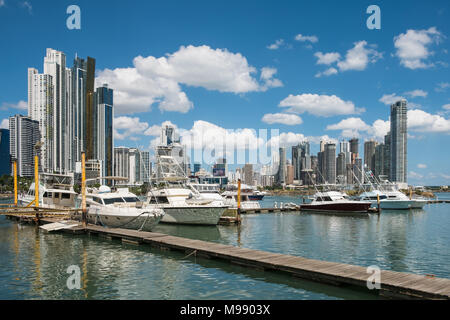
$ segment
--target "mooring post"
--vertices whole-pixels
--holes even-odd
[[[88,226],[87,225],[87,219],[86,200],[86,185],[85,166],[85,152],[82,152],[82,183],[81,187],[82,197],[82,222],[84,227]]]
[[[35,201],[34,199],[35,208],[34,208],[36,215],[36,223],[39,224],[39,159],[38,155],[35,155],[34,159],[35,165],[34,169],[35,181]]]
[[[377,212],[378,216],[381,212],[380,199],[379,194],[377,194],[377,195],[377,210],[378,208]]]
[[[237,196],[238,200],[237,205],[237,217],[239,224],[241,220],[241,181],[242,180],[238,179],[238,187]]]

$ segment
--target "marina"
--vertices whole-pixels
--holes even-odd
[[[416,221],[411,227],[424,220],[420,217],[431,215],[428,211],[441,212],[440,219],[448,219],[446,204],[430,204],[425,212],[410,210],[406,213],[385,210],[381,215],[372,215],[368,218],[330,216],[288,211],[261,215],[257,214],[243,215],[242,226],[220,226],[216,227],[160,225],[150,232],[111,228],[91,225],[84,227],[77,223],[56,227],[48,233],[24,224],[22,228],[34,230],[44,238],[59,237],[59,232],[64,232],[63,237],[71,242],[80,237],[90,242],[99,236],[100,241],[119,239],[122,246],[132,245],[144,248],[148,246],[164,255],[168,254],[167,250],[180,253],[190,261],[194,259],[196,264],[207,264],[217,260],[221,270],[226,265],[249,268],[256,271],[243,271],[264,275],[270,278],[267,273],[276,275],[282,278],[295,276],[296,281],[312,281],[319,286],[335,286],[344,292],[349,290],[360,296],[365,296],[359,290],[363,290],[369,294],[368,299],[378,296],[396,298],[428,298],[437,299],[448,298],[449,281],[450,270],[442,269],[436,264],[437,272],[424,261],[423,272],[418,271],[417,267],[409,268],[422,261],[402,262],[411,265],[406,270],[398,264],[379,266],[383,269],[394,269],[382,271],[382,289],[374,293],[365,288],[368,275],[366,268],[373,261],[367,260],[374,248],[366,247],[363,260],[349,261],[350,251],[355,257],[362,258],[358,248],[348,247],[348,241],[338,241],[329,249],[341,252],[345,261],[337,256],[325,258],[319,251],[307,253],[316,246],[307,249],[294,245],[301,237],[307,247],[312,245],[305,232],[310,233],[317,227],[328,221],[324,226],[332,222],[337,226],[328,230],[326,243],[339,234],[339,238],[346,237],[345,224],[354,230],[368,224],[372,226],[368,235],[371,243],[378,237],[374,232],[376,225],[382,223],[383,230],[391,224],[398,226]],[[276,231],[286,230],[278,234],[271,233],[274,238],[267,243],[248,240],[268,231],[268,226],[274,226]],[[61,218],[44,218],[40,222],[49,226]],[[397,238],[404,233],[400,227],[398,235],[382,233],[379,237]],[[266,201],[288,200],[281,197],[276,198],[267,196]],[[300,234],[292,229],[293,224],[303,230]],[[272,246],[277,243],[284,243],[284,248]],[[13,215],[9,219],[20,220],[19,215]],[[446,259],[446,254],[441,251],[441,259]],[[442,247],[437,244],[432,252]],[[357,231],[357,236],[361,239],[362,234]],[[130,250],[123,247],[117,250]],[[34,219],[28,219],[34,225]],[[440,241],[444,245],[446,238]],[[379,246],[375,240],[375,249]],[[307,259],[303,257],[306,252]],[[423,252],[423,248],[418,251]]]

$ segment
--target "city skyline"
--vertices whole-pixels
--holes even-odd
[[[31,1],[32,13],[15,6],[15,2],[6,0],[0,11],[0,24],[15,27],[13,37],[26,40],[26,49],[11,37],[12,51],[0,53],[2,73],[0,99],[0,124],[17,112],[26,115],[27,93],[26,73],[28,67],[41,65],[46,48],[63,51],[71,61],[75,54],[96,57],[96,85],[107,83],[115,92],[115,125],[114,146],[138,146],[146,151],[155,146],[162,124],[169,121],[190,134],[203,131],[220,134],[224,130],[252,128],[280,129],[280,142],[289,151],[306,137],[311,143],[311,154],[317,153],[321,136],[327,136],[337,142],[357,136],[360,140],[361,159],[364,141],[373,138],[382,143],[389,128],[389,109],[391,104],[402,97],[408,99],[408,182],[416,184],[450,184],[450,165],[446,162],[450,152],[441,147],[449,142],[450,125],[449,114],[450,109],[448,67],[449,4],[438,0],[436,9],[414,1],[415,11],[408,10],[409,4],[381,2],[382,23],[381,30],[368,30],[365,25],[368,15],[364,12],[368,5],[355,2],[344,9],[330,1],[324,4],[334,15],[324,14],[319,5],[260,3],[271,16],[252,11],[252,2],[240,4],[239,10],[233,11],[237,3],[211,4],[205,13],[209,30],[203,30],[201,24],[189,22],[200,18],[195,11],[200,4],[176,4],[184,8],[187,15],[169,19],[164,13],[157,19],[155,12],[168,12],[170,4],[139,4],[142,10],[129,11],[116,1],[107,6],[100,2],[89,6],[82,0],[79,4],[82,14],[81,31],[65,29],[65,1],[54,5],[53,10],[45,10],[48,4]],[[136,22],[113,29],[114,37],[106,32],[101,42],[97,35],[105,30],[95,21],[97,15],[119,21],[124,17]],[[174,18],[187,25],[184,30],[171,27]],[[49,28],[54,32],[51,41],[40,33]],[[410,56],[405,50],[411,44],[417,56]],[[129,89],[138,76],[142,85]],[[219,8],[223,14],[221,20],[212,12]],[[193,73],[186,65],[196,66],[200,73]],[[220,65],[205,63],[218,58]],[[242,75],[237,82],[230,75],[237,74]],[[30,31],[29,24],[38,25]],[[249,18],[254,26],[249,28]]]

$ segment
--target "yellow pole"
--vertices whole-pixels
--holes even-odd
[[[238,204],[238,210],[240,209],[241,205],[241,181],[242,180],[238,179],[238,191],[237,195],[238,201],[237,206]]]
[[[377,206],[378,212],[376,213],[380,214],[381,213],[380,200],[379,194],[377,194]]]
[[[81,188],[82,194],[82,222],[85,227],[87,224],[87,220],[86,213],[87,215],[86,204],[86,185],[85,166],[85,152],[82,152],[82,184]]]
[[[411,201],[412,197],[412,188],[411,186],[409,191],[411,191],[409,193],[409,197]]]
[[[38,170],[39,166],[39,159],[37,155],[35,157],[35,207],[39,207],[39,174]]]
[[[14,204],[17,208],[18,204],[18,196],[17,179],[17,160],[14,160],[13,162],[13,166],[14,184]]]

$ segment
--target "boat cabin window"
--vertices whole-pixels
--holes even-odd
[[[47,192],[46,191],[43,195],[44,198],[52,198],[52,194]]]
[[[94,201],[100,204],[103,204],[101,199],[97,197],[93,197],[93,201]]]
[[[140,200],[136,197],[124,197],[122,198],[126,201],[124,202],[130,203],[139,202]]]
[[[317,196],[316,201],[332,201],[332,199],[328,196],[323,196],[322,197],[318,197]]]
[[[62,193],[62,199],[70,199],[71,197],[69,193]]]
[[[150,203],[153,204],[165,204],[169,203],[168,198],[164,196],[157,196],[159,197],[154,198],[156,197],[151,197],[150,199]]]
[[[103,199],[106,206],[107,205],[117,203],[122,203],[125,201],[121,198],[112,198],[106,199],[107,198]]]

